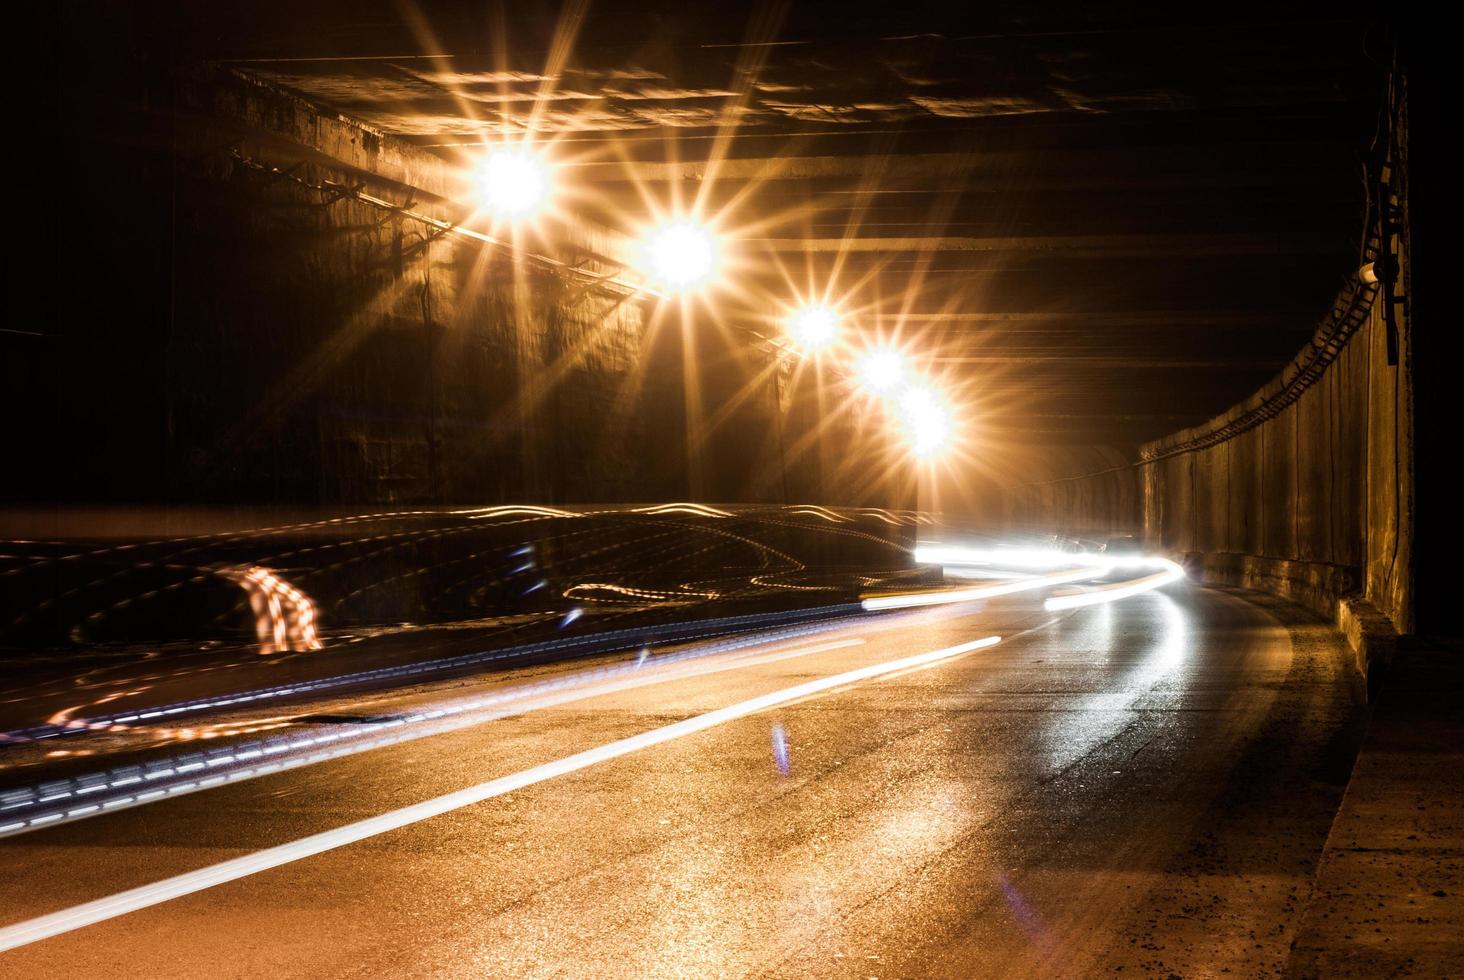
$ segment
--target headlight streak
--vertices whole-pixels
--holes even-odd
[[[900,526],[904,526],[907,522],[899,518],[889,511],[882,508],[863,508],[858,511],[865,516],[873,517],[891,525]]]
[[[487,519],[511,516],[526,516],[551,518],[577,518],[584,515],[562,509],[529,505],[504,505],[506,506],[449,511],[456,516],[465,516],[471,519]]]
[[[966,602],[1013,594],[1093,578],[1095,573],[1092,568],[1087,567],[991,585],[949,590],[870,597],[862,600],[860,605],[867,611],[876,611]]]
[[[618,647],[638,646],[649,640],[656,643],[689,642],[760,627],[790,629],[801,620],[815,625],[846,620],[849,615],[860,611],[858,604],[846,603],[832,606],[790,610],[780,613],[759,613],[665,625],[655,628],[625,628],[576,637],[557,638],[419,663],[373,669],[211,698],[190,700],[104,716],[68,719],[65,725],[44,725],[2,733],[6,741],[22,742],[69,735],[86,730],[167,719],[194,712],[254,704],[270,700],[349,687],[362,687],[408,678],[414,678],[548,653],[612,651]]]
[[[833,523],[850,523],[851,519],[840,515],[824,507],[809,504],[807,505],[793,505],[787,509],[787,513],[794,515],[814,516]],[[881,519],[888,520],[881,515]]]
[[[962,577],[967,571],[960,566],[974,566],[995,571],[1004,568],[1044,569],[1067,566],[1079,568],[1045,575],[1026,575],[1017,582],[938,593],[883,597],[864,600],[864,608],[901,608],[897,605],[870,606],[871,601],[885,603],[904,598],[929,600],[909,605],[966,601],[1093,578],[1116,570],[1161,568],[1160,572],[1135,581],[1099,587],[1075,594],[1050,597],[1043,604],[1048,612],[1115,601],[1156,589],[1186,577],[1183,568],[1172,560],[1157,556],[1106,556],[1100,553],[1073,553],[1052,549],[1012,547],[978,548],[937,544],[916,547],[912,552],[917,562],[955,568],[955,574]]]
[[[1109,568],[1119,561],[1130,560],[1106,557],[1099,553],[1067,552],[1053,549],[1014,547],[974,548],[955,545],[932,544],[917,546],[913,552],[916,562],[946,565],[989,565],[1026,568],[1053,568],[1084,564],[1096,567]]]
[[[697,599],[714,599],[720,597],[720,593],[709,591],[673,591],[656,590],[610,583],[594,582],[576,583],[566,589],[561,594],[568,599],[577,599],[588,598],[603,602],[616,600],[596,593],[610,593],[614,596],[622,596],[628,599],[641,599],[660,602]]]
[[[242,743],[202,753],[152,759],[142,764],[11,791],[0,796],[0,838],[59,821],[86,818],[102,810],[132,806],[267,774],[282,769],[311,764],[485,723],[507,716],[652,683],[750,666],[864,643],[860,638],[761,654],[752,651],[724,663],[686,664],[706,657],[794,639],[850,624],[847,619],[723,642],[650,659],[645,648],[636,659],[481,697],[467,698],[347,730],[331,729]],[[642,669],[648,663],[657,668],[679,664],[688,665],[668,674],[645,674]],[[85,798],[100,800],[100,805],[72,807],[59,801]],[[237,768],[242,763],[265,757],[280,757],[269,765]],[[57,811],[28,815],[46,803],[58,803]],[[211,770],[218,774],[203,780],[190,779],[190,774]],[[125,790],[122,796],[91,796],[106,790]],[[141,794],[124,788],[144,785],[156,788]],[[378,731],[404,729],[396,734],[371,739]],[[303,758],[289,754],[309,751]]]
[[[1155,563],[1164,566],[1162,571],[1134,581],[1106,586],[1075,594],[1055,596],[1047,599],[1044,604],[1045,610],[1052,611],[1102,604],[1141,594],[1185,578],[1186,574],[1181,566],[1169,559],[1150,559]]]
[[[789,583],[781,583],[770,581],[768,576],[755,576],[750,579],[752,583],[766,587],[795,591],[816,592],[833,591],[835,587],[825,586],[801,585]]]
[[[556,760],[351,824],[12,925],[0,929],[0,952],[13,949],[364,840],[647,748],[692,735],[772,708],[847,686],[931,666],[1001,642],[999,636],[990,636],[958,645],[835,674],[789,687]]]
[[[632,508],[628,512],[655,515],[665,515],[682,514],[690,516],[698,516],[714,518],[730,518],[734,516],[731,512],[706,505],[694,503],[668,503]]]

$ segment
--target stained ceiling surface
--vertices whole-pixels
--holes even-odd
[[[187,43],[201,56],[244,71],[458,160],[487,141],[530,137],[562,161],[584,215],[629,229],[649,211],[694,202],[736,241],[739,302],[754,316],[813,293],[840,303],[858,336],[898,340],[977,407],[992,439],[1126,447],[1203,420],[1252,392],[1304,344],[1356,262],[1364,208],[1362,161],[1372,130],[1380,69],[1369,55],[1375,29],[1366,19],[1160,21],[1121,7],[1016,5],[955,13],[909,5],[867,16],[846,5],[597,4],[531,9],[433,3],[408,5],[258,6],[227,25],[199,25]]]

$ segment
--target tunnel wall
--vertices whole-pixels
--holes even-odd
[[[1277,416],[1220,444],[1173,455],[1141,466],[1146,537],[1168,551],[1183,554],[1202,578],[1267,590],[1293,599],[1331,617],[1342,597],[1360,593],[1404,632],[1411,628],[1411,401],[1404,326],[1402,365],[1389,365],[1381,304],[1374,301],[1366,320],[1319,379]],[[1144,446],[1143,452],[1158,456],[1205,430],[1202,426]],[[1264,391],[1229,414],[1234,417],[1263,400]]]
[[[1087,465],[1071,450],[1052,451],[1051,473],[1006,491],[1006,522],[1011,526],[1069,533],[1136,526],[1151,548],[1183,557],[1193,578],[1263,590],[1292,599],[1337,622],[1357,649],[1364,676],[1372,658],[1387,659],[1395,636],[1415,632],[1415,357],[1406,97],[1394,104],[1389,192],[1395,199],[1389,242],[1397,257],[1396,356],[1390,358],[1385,289],[1350,275],[1308,346],[1253,396],[1200,425],[1142,445],[1128,462],[1106,467]],[[1422,546],[1429,575],[1452,574],[1432,536],[1447,534],[1449,522],[1436,517]],[[1416,366],[1422,377],[1442,376],[1441,362]],[[1427,404],[1443,404],[1443,390],[1431,387]],[[1435,433],[1444,429],[1443,418],[1425,419]],[[1367,245],[1369,261],[1378,253],[1376,239]]]
[[[840,477],[801,434],[821,422],[771,351],[725,336],[672,304],[588,281],[615,272],[625,245],[610,231],[567,217],[514,252],[420,222],[379,202],[454,221],[462,217],[463,175],[439,157],[223,68],[141,63],[98,51],[97,79],[67,78],[57,118],[66,120],[57,183],[86,189],[60,198],[46,276],[53,299],[33,330],[0,335],[10,416],[28,420],[10,443],[14,474],[0,493],[20,504],[313,505],[702,500],[899,504],[884,492]],[[839,419],[814,442],[842,440]]]
[[[1397,257],[1395,291],[1352,276],[1309,344],[1280,374],[1245,402],[1205,424],[1147,444],[1140,449],[1146,535],[1155,543],[1186,556],[1192,569],[1204,579],[1262,589],[1289,597],[1337,621],[1365,658],[1367,643],[1385,646],[1395,634],[1415,632],[1415,365],[1407,81],[1399,74],[1389,95],[1387,196],[1392,200],[1386,238],[1367,243],[1365,259],[1376,264],[1389,251]],[[1288,404],[1279,396],[1299,390]],[[1390,311],[1395,336],[1390,346]]]
[[[1051,447],[1012,468],[1038,478],[1018,486],[1007,487],[1001,498],[1000,524],[1009,530],[1054,533],[1076,538],[1098,540],[1115,535],[1140,533],[1144,527],[1143,488],[1139,474],[1123,451],[1108,447]]]
[[[1408,316],[1398,316],[1399,364],[1390,364],[1381,297],[1372,299],[1361,311],[1359,323],[1327,367],[1288,407],[1217,442],[1212,435],[1248,418],[1290,384],[1333,327],[1329,316],[1312,346],[1252,397],[1210,421],[1138,447],[1139,463],[1121,462],[1102,468],[1072,449],[1049,452],[1053,472],[1078,470],[1077,476],[1046,475],[1045,479],[1007,488],[1004,519],[1008,528],[1093,537],[1122,532],[1141,533],[1150,547],[1183,557],[1193,575],[1203,580],[1264,590],[1289,598],[1333,619],[1343,598],[1359,597],[1401,633],[1413,630],[1413,471],[1412,347]]]

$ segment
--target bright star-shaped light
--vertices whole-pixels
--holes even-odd
[[[543,159],[528,149],[518,147],[502,146],[490,150],[479,168],[477,179],[479,196],[484,209],[496,218],[508,221],[519,221],[530,217],[539,212],[547,202],[551,189],[549,168]]]
[[[952,428],[949,412],[936,393],[926,386],[915,386],[902,393],[898,403],[899,418],[909,440],[911,450],[915,456],[925,459],[935,456],[949,444]]]
[[[643,270],[658,283],[673,291],[688,291],[709,283],[717,274],[720,262],[716,239],[706,227],[690,219],[682,218],[663,223],[650,231],[645,240],[643,248]]]
[[[836,339],[839,331],[839,317],[832,309],[821,305],[810,305],[796,312],[789,321],[789,334],[798,345],[806,350],[813,351],[819,350],[827,346]]]
[[[898,387],[904,379],[906,370],[904,357],[897,351],[889,348],[879,348],[867,352],[860,358],[856,366],[856,375],[861,385],[868,391],[874,394],[888,394]]]

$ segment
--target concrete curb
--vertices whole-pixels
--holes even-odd
[[[1457,708],[1464,689],[1464,651],[1415,640],[1402,646],[1388,670],[1387,686],[1377,698],[1341,804],[1318,864],[1315,882],[1294,940],[1284,975],[1299,978],[1378,977],[1464,977],[1464,770],[1464,725]]]
[[[1352,665],[1360,681],[1364,700],[1373,701],[1397,649],[1398,634],[1391,620],[1358,592],[1360,572],[1352,567],[1236,554],[1188,552],[1178,556],[1190,578],[1203,584],[1243,588],[1266,593],[1302,605],[1328,620],[1345,639],[1352,654]]]
[[[1268,593],[1301,605],[1329,620],[1334,618],[1339,597],[1353,594],[1362,586],[1360,571],[1354,567],[1234,553],[1185,552],[1178,557],[1191,578],[1209,584],[1227,585]]]
[[[1370,602],[1361,596],[1350,596],[1338,600],[1334,625],[1344,636],[1353,655],[1353,666],[1362,678],[1368,701],[1374,700],[1384,677],[1395,656],[1398,643],[1398,634],[1391,620]]]

